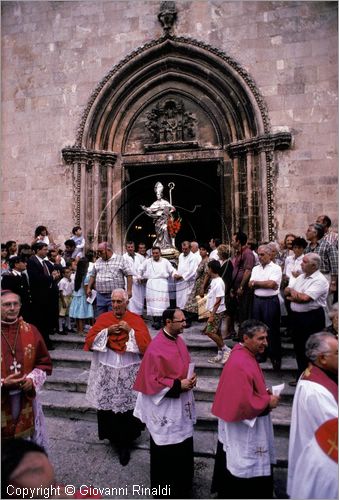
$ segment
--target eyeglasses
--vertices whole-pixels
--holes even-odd
[[[328,351],[321,354],[326,355],[331,355],[338,356],[338,351],[334,352],[335,351]]]
[[[6,302],[2,303],[2,306],[5,307],[12,307],[10,306],[19,307],[20,305],[20,303],[18,302]]]
[[[182,323],[186,322],[186,319],[182,319],[184,320],[172,320],[172,323]]]

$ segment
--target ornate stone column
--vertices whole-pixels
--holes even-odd
[[[254,220],[253,201],[253,190],[255,189],[259,191],[260,217],[260,232],[259,239],[263,241],[272,241],[275,237],[274,212],[273,169],[274,151],[290,148],[292,140],[291,132],[283,131],[282,132],[270,133],[229,144],[226,149],[233,161],[234,208],[234,218],[237,230],[241,222],[240,203],[239,188],[239,163],[242,158],[246,158],[246,186],[248,204],[247,211],[249,231],[249,237],[253,231]],[[259,158],[259,185],[254,187],[253,182],[254,154],[257,154]]]
[[[253,196],[253,178],[254,158],[254,154],[252,150],[248,150],[246,154],[246,158],[247,190],[247,196],[248,218],[248,237],[252,239],[254,236],[254,229]]]
[[[240,224],[240,202],[239,179],[239,164],[240,160],[238,155],[236,155],[233,159],[233,187],[234,209],[234,230],[235,232],[239,230]]]
[[[67,147],[62,150],[63,158],[67,164],[73,167],[73,186],[74,196],[73,215],[74,223],[81,225],[88,247],[91,247],[103,238],[110,240],[112,213],[111,201],[113,196],[112,185],[113,170],[117,155],[111,152],[88,150],[84,148],[76,147]],[[100,176],[101,169],[107,169],[104,175]],[[100,182],[102,177],[105,182]],[[105,193],[104,198],[102,193]],[[100,227],[100,220],[102,223]]]

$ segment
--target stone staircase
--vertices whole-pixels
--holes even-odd
[[[89,421],[96,422],[96,411],[88,403],[85,396],[87,381],[92,353],[83,351],[84,339],[75,334],[65,336],[53,335],[53,341],[56,349],[51,352],[53,363],[53,373],[46,381],[41,396],[45,417]],[[195,394],[197,417],[197,423],[195,427],[195,456],[213,457],[217,442],[217,420],[210,412],[218,382],[222,369],[222,365],[215,365],[208,363],[208,358],[216,354],[216,347],[213,341],[200,333],[202,325],[194,323],[192,327],[186,329],[183,335],[192,357],[198,378]],[[292,402],[294,389],[288,385],[289,381],[295,378],[297,366],[293,354],[291,344],[283,340],[283,349],[284,355],[280,373],[273,372],[270,362],[261,364],[268,387],[285,382],[285,388],[282,394],[280,405],[272,412],[277,456],[277,468],[287,468],[288,440]],[[145,449],[149,446],[148,435],[146,431],[136,443],[136,448]],[[152,338],[157,332],[150,328]],[[235,343],[230,340],[228,344],[231,348]]]

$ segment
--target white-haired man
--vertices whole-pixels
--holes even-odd
[[[298,382],[293,402],[289,443],[288,477],[287,490],[288,495],[294,490],[296,483],[305,481],[303,477],[295,474],[296,465],[300,456],[313,437],[318,427],[328,420],[338,416],[338,339],[325,331],[310,336],[306,344],[306,355],[309,360],[308,368],[304,372]],[[326,483],[326,477],[321,479]],[[308,498],[321,498],[312,496]]]
[[[120,288],[125,289],[125,276],[127,279],[127,288],[128,298],[132,298],[132,293],[133,271],[129,263],[121,256],[114,253],[111,245],[107,242],[103,242],[98,245],[97,252],[100,256],[94,264],[91,274],[87,289],[87,295],[90,296],[93,288],[95,288],[97,293],[96,316],[108,311],[112,310],[111,295],[114,290]]]
[[[329,284],[327,280],[319,270],[321,263],[321,258],[318,254],[312,253],[307,253],[303,258],[301,265],[303,273],[297,277],[292,287],[287,287],[284,292],[286,297],[291,303],[291,329],[298,368],[298,376],[304,371],[308,363],[305,353],[305,345],[307,340],[311,335],[324,329],[325,325],[325,316],[326,300],[329,288]],[[290,383],[295,386],[295,381]]]
[[[271,248],[267,245],[261,245],[258,249],[259,265],[253,267],[248,286],[254,290],[252,318],[264,322],[268,327],[268,354],[271,360],[274,370],[280,370],[281,362],[280,316],[280,305],[278,295],[282,277],[282,271],[280,266],[272,261]]]
[[[199,265],[202,259],[201,256],[199,252],[199,243],[195,241],[191,241],[190,246],[191,244],[191,252],[193,253],[197,260],[197,262]]]
[[[126,466],[130,458],[130,448],[132,441],[139,436],[144,426],[132,415],[137,395],[132,389],[141,361],[141,356],[145,351],[151,339],[146,325],[141,317],[127,310],[128,294],[124,289],[117,289],[112,292],[112,311],[100,315],[95,324],[87,334],[84,351],[92,350],[93,354],[86,397],[97,409],[99,439],[109,439],[112,445],[117,445],[121,464]]]

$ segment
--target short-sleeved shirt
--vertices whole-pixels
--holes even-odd
[[[232,262],[233,266],[233,275],[232,273],[233,288],[235,289],[239,288],[245,272],[247,270],[251,271],[255,265],[255,258],[253,253],[251,249],[245,246],[238,255],[236,255]]]
[[[72,275],[70,280],[69,280],[66,278],[65,277],[60,280],[58,284],[59,291],[62,291],[62,295],[65,296],[71,296],[74,290],[74,275]]]
[[[207,295],[207,302],[206,307],[208,311],[212,311],[217,299],[221,297],[221,301],[219,306],[216,312],[220,313],[226,310],[225,305],[224,296],[225,298],[225,285],[223,280],[220,276],[211,280],[210,288]]]
[[[291,307],[292,311],[297,312],[307,312],[311,310],[317,309],[321,307],[325,308],[329,287],[328,280],[324,277],[320,271],[315,271],[312,275],[308,276],[304,274],[300,275],[296,280],[293,286],[293,290],[307,295],[313,299],[309,302],[305,303],[301,303],[291,302]]]
[[[312,252],[316,253],[321,257],[320,272],[324,274],[338,275],[338,251],[333,244],[332,246],[324,237],[316,243],[315,247],[312,247],[311,244],[308,244],[305,250],[305,254]]]
[[[260,264],[254,267],[251,274],[250,281],[275,281],[279,287],[275,290],[266,288],[255,288],[254,292],[255,296],[262,297],[268,297],[278,295],[282,277],[282,271],[280,266],[272,262],[270,262],[264,266],[264,267]]]
[[[125,289],[125,283],[124,276],[134,275],[130,263],[121,256],[114,254],[107,261],[100,258],[95,262],[90,276],[95,278],[95,287],[98,293],[105,294],[110,294],[114,290],[118,288]]]

